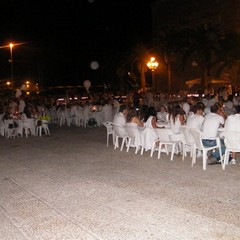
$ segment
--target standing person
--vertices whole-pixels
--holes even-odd
[[[233,115],[228,116],[225,123],[224,130],[227,131],[240,132],[240,105],[236,105],[238,106],[235,106],[236,113]],[[232,164],[236,164],[236,153],[234,152],[232,152],[232,158],[231,162]]]
[[[204,136],[204,138],[202,141],[204,146],[209,147],[216,146],[216,140],[213,138],[216,138],[218,133],[218,129],[219,127],[224,125],[225,121],[225,115],[222,110],[220,105],[217,103],[213,104],[210,109],[211,112],[206,115],[205,114],[202,131]],[[213,164],[218,162],[221,158],[219,151],[216,151],[211,153],[208,160],[208,164]],[[225,152],[225,147],[223,141],[221,141],[221,146],[222,154],[226,153]]]
[[[102,108],[101,115],[102,113],[102,121],[104,122],[108,121],[112,121],[113,119],[112,114],[113,116],[113,107],[109,100],[106,100],[105,99],[104,104]]]
[[[22,96],[19,96],[18,103],[19,113],[23,113],[26,105],[24,100]]]

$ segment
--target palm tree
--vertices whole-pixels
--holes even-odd
[[[167,69],[168,83],[168,91],[170,94],[171,90],[172,76],[172,72],[171,68],[172,64],[175,61],[177,50],[178,52],[180,40],[183,38],[178,39],[180,38],[178,34],[175,30],[171,30],[165,29],[161,31],[160,31],[153,44],[153,50],[154,48],[156,52],[157,51],[161,58]]]
[[[121,63],[117,71],[118,75],[122,77],[122,79],[125,71],[125,76],[129,70],[130,68],[130,72],[133,72],[134,74],[139,76],[140,80],[140,85],[142,90],[145,91],[146,85],[146,79],[145,74],[148,69],[146,63],[149,58],[149,52],[146,46],[142,43],[136,43],[138,44],[134,45],[130,51],[125,53]]]
[[[220,62],[219,66],[217,68],[216,75],[218,78],[225,68],[231,68],[232,66],[240,61],[240,36],[238,33],[234,32],[228,32],[225,37],[221,42],[221,48],[222,50],[219,56],[218,62]]]
[[[207,80],[211,73],[211,68],[219,61],[220,61],[219,57],[221,53],[221,42],[224,38],[225,34],[221,29],[219,25],[214,25],[208,24],[210,25],[201,25],[193,29],[187,29],[182,33],[185,37],[185,45],[182,52],[183,54],[182,63],[184,68],[189,59],[190,60],[195,59],[198,63],[201,68],[202,74],[201,79],[202,77],[202,85],[205,86],[207,85]]]

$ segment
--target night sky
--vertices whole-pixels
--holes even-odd
[[[94,0],[44,1],[33,1],[9,0],[1,3],[0,28],[0,35],[1,47],[11,42],[25,43],[13,48],[14,69],[14,78],[34,77],[36,81],[46,86],[63,85],[81,85],[85,79],[89,79],[95,84],[100,84],[111,81],[116,79],[115,73],[110,71],[112,65],[116,58],[129,49],[137,42],[148,42],[151,38],[151,21],[150,0],[143,1],[131,0],[127,1],[119,0]],[[0,79],[8,78],[10,74],[10,64],[8,61],[10,54],[9,48],[0,48]],[[90,64],[93,60],[99,62],[99,68],[95,70],[90,68]]]

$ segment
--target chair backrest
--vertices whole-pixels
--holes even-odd
[[[154,130],[156,131],[156,132],[160,141],[161,143],[161,141],[164,142],[169,142],[171,141],[169,136],[174,134],[171,129],[165,128],[158,128]]]
[[[187,144],[192,145],[194,141],[192,136],[189,131],[190,128],[186,126],[180,126],[180,131],[183,135],[183,142]]]
[[[105,121],[107,122],[103,122],[103,124],[106,128],[107,130],[107,134],[112,134],[113,132],[113,122],[109,121]]]
[[[127,136],[128,136],[128,134],[126,128],[126,127],[115,125],[113,123],[113,130],[115,134],[119,137],[123,138]]]
[[[226,148],[233,151],[234,149],[236,152],[240,152],[240,132],[227,131],[223,131],[222,133],[221,131],[220,137],[224,137],[224,141]]]
[[[197,147],[195,148],[202,150],[204,148],[203,145],[202,141],[203,137],[203,133],[201,131],[191,128],[190,127],[189,132],[193,138],[195,146]]]

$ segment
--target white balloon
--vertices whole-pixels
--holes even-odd
[[[96,61],[92,61],[90,64],[90,68],[94,70],[98,69],[99,67],[99,63]]]
[[[89,3],[94,3],[96,1],[94,0],[88,0]]]

